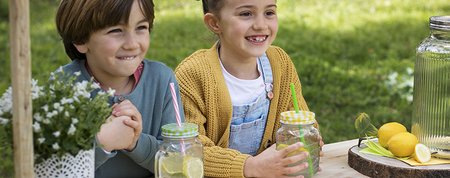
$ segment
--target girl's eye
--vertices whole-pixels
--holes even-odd
[[[272,11],[268,11],[265,13],[267,16],[271,16],[276,15],[276,12],[271,10]]]
[[[239,13],[239,16],[251,16],[252,15],[251,12],[243,12]]]

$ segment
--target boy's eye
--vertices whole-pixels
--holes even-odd
[[[119,28],[114,28],[116,29],[112,29],[107,32],[108,33],[119,33],[123,31]]]
[[[139,25],[137,29],[140,30],[147,30],[148,28],[148,26],[146,25],[141,25],[140,27]]]

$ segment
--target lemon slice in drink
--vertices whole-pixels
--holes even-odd
[[[203,163],[201,159],[199,158],[197,158],[186,156],[183,161],[183,174],[188,178],[203,178]]]
[[[291,152],[286,156],[289,157],[299,154],[304,151],[308,151],[303,147],[302,147],[298,148],[298,149]],[[284,144],[278,144],[277,146],[277,150],[281,150],[289,146],[290,145]]]
[[[431,153],[429,149],[426,145],[419,143],[415,145],[415,151],[413,155],[414,159],[419,162],[422,163],[428,162],[431,158]]]
[[[174,154],[167,157],[163,157],[160,161],[164,171],[169,174],[173,174],[182,173],[183,171],[183,166],[181,162],[179,161],[184,158],[182,156],[177,154]]]

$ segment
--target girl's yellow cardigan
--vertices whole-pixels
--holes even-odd
[[[187,122],[196,123],[199,127],[199,138],[204,146],[204,164],[205,176],[210,177],[244,177],[243,170],[246,159],[250,156],[228,148],[230,123],[232,116],[232,105],[228,90],[223,75],[218,56],[216,44],[209,49],[202,49],[197,51],[190,56],[183,60],[175,70],[175,74],[179,82],[181,95],[186,119]],[[266,53],[271,64],[273,76],[273,98],[271,101],[265,130],[259,150],[259,153],[275,142],[276,131],[280,126],[279,117],[281,112],[293,109],[290,89],[289,85],[291,82],[295,84],[300,110],[309,110],[303,97],[300,82],[294,65],[287,54],[280,47],[270,46]]]

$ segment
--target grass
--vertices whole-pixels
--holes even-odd
[[[284,0],[278,2],[279,32],[274,44],[283,48],[290,56],[295,64],[302,82],[304,95],[312,111],[316,112],[324,142],[329,143],[358,137],[353,125],[354,119],[359,112],[365,112],[369,114],[377,127],[386,122],[391,121],[401,122],[410,128],[412,104],[401,97],[408,89],[393,89],[386,85],[389,74],[396,72],[403,76],[409,77],[406,71],[408,67],[414,68],[415,49],[429,33],[428,20],[430,16],[450,14],[450,4],[445,0],[379,0],[375,1],[357,0]],[[162,61],[173,69],[184,58],[199,48],[209,48],[215,40],[214,35],[205,28],[202,21],[201,1],[155,0],[156,10],[156,19],[147,58]],[[40,1],[31,1],[31,32],[32,76],[44,82],[51,72],[59,66],[71,62],[66,56],[60,40],[55,30],[54,16],[59,0],[44,0]],[[8,35],[9,31],[7,0],[0,0],[0,57],[0,92],[4,92],[10,84],[10,67]]]

